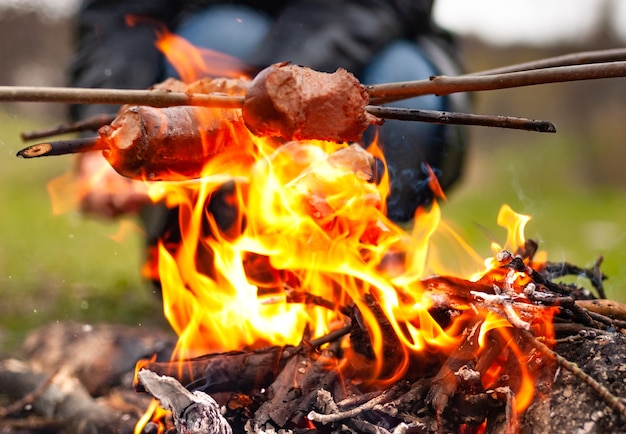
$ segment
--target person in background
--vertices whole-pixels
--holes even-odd
[[[434,24],[431,17],[433,0],[252,0],[230,1],[208,0],[85,0],[77,16],[77,40],[76,53],[70,68],[70,85],[78,87],[144,89],[177,73],[155,46],[155,22],[165,25],[170,30],[197,46],[211,49],[236,57],[257,72],[275,62],[288,61],[320,71],[332,72],[341,67],[351,72],[364,84],[416,80],[439,74],[458,75],[460,70],[455,58],[453,38]],[[391,190],[388,199],[388,215],[393,221],[404,222],[412,219],[418,206],[430,203],[434,196],[428,184],[428,165],[434,172],[445,192],[461,177],[467,139],[463,127],[415,122],[387,120],[378,132],[389,174]],[[155,244],[161,234],[177,221],[173,211],[148,207],[149,200],[138,182],[123,178],[109,167],[106,177],[82,198],[82,208],[87,213],[112,217],[126,213],[139,212],[145,225],[149,245]],[[392,105],[409,108],[454,111],[468,111],[466,96],[459,94],[443,97],[428,95],[399,102]],[[77,105],[70,108],[72,120],[80,120],[95,114],[115,113],[119,107],[103,105]],[[93,152],[80,159],[77,177],[85,179],[105,159]],[[132,27],[127,24],[128,16],[141,18]],[[114,189],[102,188],[108,184],[115,185]]]

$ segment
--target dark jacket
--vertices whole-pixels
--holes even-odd
[[[252,59],[242,59],[251,66],[260,69],[272,63],[286,60],[322,71],[333,71],[340,66],[358,75],[373,54],[393,40],[399,38],[415,38],[432,30],[430,17],[433,0],[274,0],[210,1],[150,0],[85,0],[79,12],[76,55],[70,67],[70,84],[77,87],[146,88],[162,78],[160,55],[155,46],[155,28],[150,22],[159,22],[174,31],[179,20],[197,8],[212,4],[231,3],[248,5],[272,16],[277,21],[259,50]],[[72,118],[83,118],[89,115],[115,111],[115,107],[97,106],[75,106],[71,108]],[[131,27],[125,19],[130,16],[143,18],[139,23]]]

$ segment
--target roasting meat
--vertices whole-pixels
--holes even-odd
[[[207,161],[235,145],[243,149],[251,145],[252,138],[241,118],[241,109],[229,109],[183,106],[160,108],[145,106],[123,106],[115,120],[109,125],[99,129],[100,140],[105,144],[104,156],[117,172],[127,177],[154,181],[167,180],[171,181],[197,178],[201,176],[203,168]],[[249,82],[245,80],[220,78],[214,79],[202,79],[189,84],[170,78],[152,88],[177,92],[206,93],[223,93],[231,95],[244,95]]]
[[[187,85],[175,79],[169,79],[153,88],[196,93],[222,93],[246,97],[242,109],[181,106],[164,108],[156,108],[145,106],[124,106],[115,120],[98,131],[106,149],[104,154],[109,163],[121,174],[134,179],[159,180],[180,180],[200,177],[206,162],[234,146],[245,149],[252,145],[253,136],[278,137],[282,140],[309,140],[313,139],[346,142],[359,140],[367,125],[380,123],[379,119],[365,112],[368,99],[366,90],[353,75],[342,69],[331,74],[319,72],[299,66],[284,63],[270,66],[264,70],[251,82],[235,79],[204,79]]]
[[[182,180],[200,177],[205,163],[233,146],[244,148],[251,146],[252,138],[242,121],[238,110],[181,106],[177,107],[159,108],[144,106],[129,107],[110,124],[99,129],[100,138],[108,147],[103,153],[106,159],[117,172],[127,177],[154,181],[163,180]]]
[[[315,139],[339,142],[360,140],[363,132],[371,124],[380,124],[380,120],[365,111],[369,98],[366,90],[353,75],[342,68],[331,74],[315,71],[311,69],[287,63],[279,63],[266,68],[255,77],[246,93],[243,109],[243,116],[245,123],[252,133],[258,136],[276,136],[291,140],[300,140]]]

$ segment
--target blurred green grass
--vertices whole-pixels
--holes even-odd
[[[20,132],[51,125],[49,121],[28,121],[24,116],[0,112],[0,301],[0,348],[15,349],[27,331],[37,326],[64,320],[121,322],[131,324],[164,324],[159,305],[139,276],[142,236],[136,231],[119,244],[109,237],[118,231],[118,224],[94,221],[74,212],[53,216],[45,184],[70,168],[71,157],[55,157],[27,160],[16,159],[15,153],[24,146],[19,139]],[[469,243],[483,257],[490,255],[489,244],[493,240],[504,244],[506,232],[495,224],[500,205],[507,202],[515,211],[534,216],[527,228],[526,237],[537,240],[551,261],[566,261],[581,266],[591,266],[600,254],[605,258],[602,268],[609,277],[606,286],[609,297],[626,302],[626,220],[626,192],[616,186],[592,187],[576,180],[576,167],[581,157],[576,151],[587,145],[567,134],[547,135],[523,132],[505,132],[496,136],[512,139],[501,142],[485,133],[472,141],[464,181],[449,194],[449,199],[442,207],[443,218],[454,224]]]
[[[591,267],[600,256],[604,257],[601,268],[608,278],[605,282],[607,297],[626,303],[626,191],[618,185],[591,185],[582,180],[577,167],[586,160],[578,151],[592,145],[564,132],[555,135],[511,132],[512,142],[499,145],[472,143],[465,180],[449,194],[448,200],[442,207],[442,215],[460,229],[464,237],[483,257],[490,254],[489,245],[492,240],[502,244],[506,241],[506,231],[495,223],[501,204],[509,204],[515,211],[532,217],[525,230],[526,238],[538,241],[540,249],[546,251],[549,260],[555,262],[567,262],[583,267]],[[591,285],[585,279],[565,279],[590,289]]]
[[[18,346],[25,333],[32,328],[56,321],[71,320],[91,322],[106,321],[138,324],[161,321],[160,307],[138,274],[141,261],[141,237],[137,230],[119,243],[110,238],[119,231],[119,223],[94,221],[74,212],[52,216],[52,209],[46,186],[49,181],[70,169],[71,157],[54,157],[26,160],[16,158],[15,153],[24,146],[19,137],[21,132],[50,125],[49,123],[28,121],[21,116],[0,112],[0,251],[0,349],[12,349]]]

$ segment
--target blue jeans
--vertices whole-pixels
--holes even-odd
[[[387,164],[392,189],[388,200],[388,214],[393,220],[404,221],[412,218],[417,206],[427,204],[432,200],[432,193],[428,186],[426,163],[440,176],[448,153],[447,141],[450,136],[447,132],[448,127],[429,123],[387,120],[379,130],[379,136]],[[244,6],[221,5],[208,7],[183,20],[176,33],[196,46],[212,49],[236,57],[245,62],[256,49],[273,24],[270,17]],[[415,41],[398,40],[391,43],[373,57],[364,69],[359,79],[363,84],[370,84],[423,79],[439,73],[426,54]],[[449,98],[427,95],[390,104],[394,106],[425,110],[449,110]],[[178,76],[170,64],[165,66],[166,76]],[[373,135],[373,131],[367,131],[364,137],[365,145]],[[458,174],[446,175],[454,181]]]

